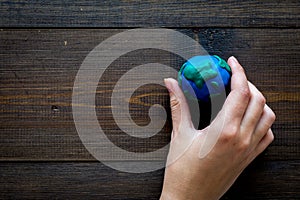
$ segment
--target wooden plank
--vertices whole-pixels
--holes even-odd
[[[163,170],[141,174],[132,174],[115,171],[97,162],[36,162],[31,163],[27,162],[0,162],[0,199],[47,199],[52,198],[69,199],[157,199],[160,195],[163,178]],[[266,162],[257,160],[257,162],[252,163],[241,175],[231,189],[226,193],[222,199],[285,199],[298,199],[299,197],[299,161]]]
[[[57,0],[47,1],[39,1],[33,0],[29,1],[21,0],[11,0],[13,1],[0,0],[0,26],[3,27],[123,27],[207,27],[299,27],[300,5],[299,1],[295,0],[279,1],[268,0],[262,1],[255,0],[237,1],[226,0],[218,1],[173,1],[169,0],[159,1],[150,0],[142,1],[133,0],[129,1],[119,1],[115,0],[111,1],[61,1]]]
[[[228,200],[235,199],[251,200],[258,199],[291,199],[295,200],[300,198],[299,188],[300,189],[298,182],[299,182],[299,167],[300,163],[299,160],[292,161],[286,162],[285,161],[279,162],[267,162],[262,161],[263,157],[259,157],[254,163],[250,164],[248,168],[244,171],[222,199],[230,199]],[[289,172],[284,169],[286,166]]]
[[[123,30],[115,29],[73,29],[69,30],[54,29],[6,30],[0,31],[0,145],[0,160],[52,160],[94,160],[85,149],[80,140],[74,125],[71,106],[72,98],[72,90],[76,74],[86,55],[97,45],[105,39]],[[299,69],[300,38],[299,29],[181,29],[180,31],[198,40],[209,53],[219,55],[227,59],[230,55],[236,55],[246,69],[249,79],[262,90],[270,105],[275,111],[277,115],[277,120],[274,126],[274,131],[276,139],[265,154],[265,159],[272,160],[282,160],[299,159],[299,120],[300,116]],[[167,144],[171,128],[169,119],[166,127],[160,132],[159,136],[148,140],[133,140],[120,131],[111,115],[110,96],[113,88],[120,76],[133,67],[149,62],[157,62],[169,65],[178,70],[182,59],[165,52],[150,49],[132,52],[114,62],[106,72],[106,76],[101,80],[97,90],[97,112],[99,122],[110,139],[125,149],[132,151],[152,151]],[[140,101],[132,101],[131,108],[131,114],[137,124],[142,125],[149,123],[148,111],[149,104],[160,103],[168,108],[168,95],[165,89],[156,85],[148,85],[135,92],[133,97]],[[146,74],[144,78],[150,76]]]

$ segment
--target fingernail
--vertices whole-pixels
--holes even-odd
[[[238,60],[233,56],[231,56],[230,59],[231,59],[236,63],[238,63]]]

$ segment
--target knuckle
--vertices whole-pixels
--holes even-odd
[[[177,100],[177,98],[171,98],[170,101],[171,106],[172,110],[175,110],[180,109],[180,101]]]
[[[264,105],[266,104],[266,99],[261,93],[261,104]]]
[[[250,99],[251,95],[251,93],[249,87],[243,87],[245,88],[241,88],[239,92],[243,99],[247,100]]]
[[[271,131],[270,136],[270,142],[273,142],[275,138],[273,133]]]
[[[221,142],[224,143],[228,143],[234,138],[233,135],[234,134],[223,134],[221,138],[220,139]]]
[[[259,92],[256,96],[256,100],[258,104],[262,107],[266,104],[266,100],[264,96]]]
[[[231,126],[227,126],[224,130],[221,138],[224,142],[227,142],[234,138],[238,133],[238,127],[234,125],[229,125]]]
[[[266,117],[266,118],[265,122],[267,126],[271,127],[271,126],[274,122],[276,118],[276,116],[274,112],[270,109],[267,109],[265,113]]]
[[[228,132],[234,135],[236,135],[238,133],[239,127],[236,125],[232,125],[228,127],[230,128],[228,130],[230,131]]]
[[[266,145],[267,146],[272,143],[274,139],[274,135],[271,130],[269,130],[264,138],[264,142]]]
[[[272,125],[273,123],[276,119],[276,117],[275,113],[271,110],[270,114],[269,112],[269,118]]]
[[[264,142],[266,145],[266,146],[270,145],[273,141],[274,139],[274,135],[271,129],[269,129],[264,138],[263,137]]]
[[[271,131],[269,134],[269,140],[271,143],[274,139],[274,135]]]
[[[245,139],[241,141],[238,147],[238,148],[240,151],[244,151],[248,149],[250,146],[250,140],[246,139]]]

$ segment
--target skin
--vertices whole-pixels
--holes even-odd
[[[275,119],[275,114],[266,104],[266,100],[262,94],[255,86],[248,81],[242,67],[234,57],[229,57],[228,62],[232,70],[231,90],[220,112],[210,126],[202,130],[195,130],[192,124],[188,105],[184,96],[176,80],[172,79],[166,79],[165,84],[170,94],[173,127],[172,140],[183,131],[180,126],[185,126],[184,132],[199,133],[190,146],[181,157],[166,167],[164,181],[160,200],[179,200],[183,199],[188,200],[210,200],[219,199],[230,187],[241,173],[259,154],[263,152],[266,148],[273,140],[274,136],[270,127],[273,123]],[[199,157],[199,146],[204,145],[204,136],[207,134],[209,129],[209,134],[214,134],[214,130],[221,131],[217,141],[209,152],[202,158]],[[224,127],[220,129],[221,120],[225,120]]]

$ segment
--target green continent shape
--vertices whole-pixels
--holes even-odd
[[[224,60],[218,56],[216,55],[213,56],[216,57],[218,59],[219,63],[218,63],[220,67],[224,68],[225,69],[231,74],[231,68],[230,67],[225,60]]]
[[[185,67],[184,72],[184,76],[188,79],[194,82],[198,88],[202,88],[204,82],[212,78],[216,77],[218,73],[212,68],[213,64],[209,61],[204,62],[206,63],[199,63],[199,65],[195,66],[191,64],[187,64]]]

